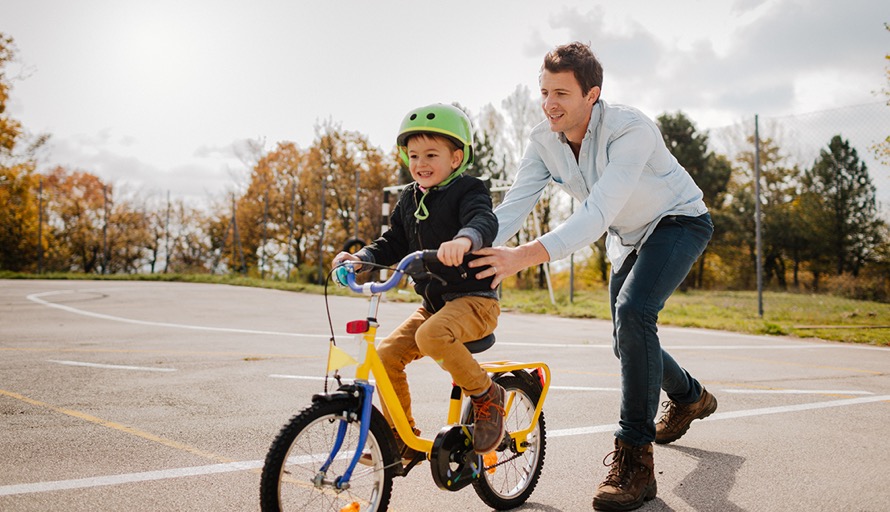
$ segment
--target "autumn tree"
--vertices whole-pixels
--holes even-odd
[[[326,265],[346,241],[356,236],[367,241],[376,238],[381,230],[381,206],[384,187],[395,184],[398,178],[398,164],[376,147],[371,145],[365,136],[357,132],[346,131],[338,124],[327,122],[316,126],[316,138],[309,150],[306,178],[310,190],[307,205],[306,225],[311,227],[306,245],[315,251],[308,251],[306,260],[323,271]]]
[[[385,154],[371,144],[363,134],[343,130],[338,124],[328,121],[316,126],[316,139],[310,148],[302,150],[291,142],[281,142],[271,151],[261,156],[252,170],[246,192],[236,202],[236,219],[240,242],[248,268],[261,274],[287,275],[297,268],[305,277],[313,274],[308,269],[321,269],[348,239],[357,238],[367,241],[377,237],[381,228],[380,212],[384,187],[396,182],[398,170],[392,154]],[[218,239],[222,229],[231,237],[235,230],[220,218],[214,224],[212,239]],[[225,256],[231,266],[236,268],[235,251],[229,250]]]
[[[35,171],[34,153],[46,140],[48,136],[41,136],[31,139],[25,134],[20,123],[5,113],[12,81],[7,75],[7,66],[15,60],[16,49],[12,38],[0,32],[0,205],[0,269],[18,271],[36,271],[43,248],[39,239],[40,229],[39,194],[40,178]]]
[[[38,256],[38,237],[39,227],[38,196],[39,178],[35,175],[32,164],[19,164],[11,167],[0,166],[0,206],[0,270],[23,271],[33,272],[37,270]]]
[[[294,143],[282,142],[273,150],[260,156],[251,171],[247,191],[237,200],[235,220],[237,224],[238,233],[246,264],[249,269],[255,269],[261,274],[275,266],[273,262],[280,260],[287,262],[291,256],[287,239],[291,234],[289,227],[302,212],[304,196],[300,186],[301,173],[304,167],[305,156]],[[302,222],[296,221],[297,227],[293,234],[298,242],[304,235]],[[230,266],[237,269],[239,262],[230,261]],[[234,235],[234,225],[228,235]]]
[[[44,182],[47,216],[47,225],[51,239],[46,250],[47,269],[58,271],[78,271],[88,273],[98,273],[105,261],[104,257],[102,232],[105,221],[105,185],[97,176],[81,171],[69,171],[62,167],[57,167],[49,173]]]

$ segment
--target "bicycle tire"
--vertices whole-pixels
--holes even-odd
[[[496,510],[507,510],[515,508],[526,502],[534,490],[540,477],[544,462],[546,445],[545,426],[543,411],[538,419],[537,427],[528,434],[526,450],[520,454],[513,445],[497,451],[497,463],[483,462],[486,468],[473,483],[474,490],[484,503]],[[514,395],[510,411],[505,420],[507,432],[522,430],[529,426],[541,394],[541,386],[527,373],[521,371],[521,375],[503,374],[494,375],[493,380],[506,389],[507,397]],[[468,407],[466,415],[468,421],[472,421],[473,414],[472,407]]]
[[[381,413],[375,408],[372,412],[369,431],[364,451],[371,454],[373,465],[356,464],[347,489],[338,491],[332,484],[348,467],[359,438],[360,421],[349,414],[356,409],[356,400],[345,397],[318,401],[295,416],[283,427],[273,442],[266,457],[260,484],[261,510],[265,512],[318,511],[340,511],[351,505],[355,511],[381,512],[387,509],[391,495],[394,467],[391,460],[391,432]],[[341,448],[325,475],[323,485],[315,485],[314,480],[331,452],[341,421],[346,421],[346,434]]]

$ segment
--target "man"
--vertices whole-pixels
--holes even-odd
[[[592,502],[596,510],[634,510],[656,495],[652,442],[669,443],[681,437],[694,419],[701,419],[715,411],[718,401],[660,347],[656,324],[658,313],[705,249],[714,229],[699,188],[668,150],[655,123],[635,108],[607,104],[600,98],[603,76],[601,65],[587,45],[575,42],[552,49],[545,57],[539,77],[542,107],[547,119],[533,130],[514,183],[496,210],[500,229],[492,247],[475,252],[482,257],[469,264],[474,267],[492,266],[476,275],[478,279],[493,277],[492,287],[524,268],[565,257],[606,235],[607,253],[613,268],[609,284],[615,356],[620,360],[622,392],[619,423],[609,474],[596,491]],[[553,231],[517,248],[499,247],[517,232],[547,185],[552,182],[581,203],[581,207]],[[661,388],[670,399],[661,419],[655,423]]]

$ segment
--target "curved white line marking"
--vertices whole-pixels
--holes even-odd
[[[108,369],[114,369],[157,372],[173,372],[177,369],[167,368],[143,367],[136,366],[118,365],[82,362],[62,360],[46,360],[53,363],[71,366],[77,366],[97,368]]]
[[[81,292],[86,290],[63,290],[32,294],[25,297],[31,301],[43,305],[72,313],[99,319],[141,325],[145,325],[204,331],[223,332],[243,334],[251,334],[296,337],[323,338],[331,337],[323,334],[304,334],[272,331],[203,326],[138,320],[91,312],[64,305],[53,303],[41,298],[47,296]]]

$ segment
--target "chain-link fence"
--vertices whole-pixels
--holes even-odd
[[[890,134],[890,108],[884,100],[878,102],[801,114],[771,117],[766,113],[759,113],[759,132],[761,141],[772,138],[785,160],[782,164],[788,167],[798,166],[801,170],[811,168],[822,150],[827,150],[830,140],[836,135],[847,141],[857,152],[859,158],[867,167],[870,178],[875,187],[880,215],[890,223],[890,162],[887,157],[879,158],[875,150]],[[708,130],[712,149],[734,160],[741,152],[753,153],[753,139],[755,119],[753,114],[750,119],[735,125]]]

